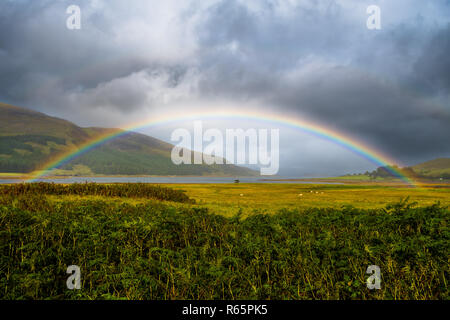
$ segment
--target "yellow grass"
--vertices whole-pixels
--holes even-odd
[[[326,208],[327,207],[338,208],[349,205],[359,208],[381,208],[390,203],[395,203],[409,196],[411,202],[417,202],[419,206],[430,205],[438,201],[445,206],[450,206],[450,185],[442,187],[432,186],[421,188],[412,188],[397,186],[365,185],[296,184],[284,183],[275,184],[263,183],[245,184],[167,184],[168,187],[180,190],[184,190],[189,197],[196,200],[196,206],[209,208],[211,212],[228,216],[232,216],[240,211],[244,217],[256,212],[263,213],[274,213],[284,208],[293,209],[304,209],[314,207]],[[47,196],[50,201],[70,201],[84,199],[98,200],[105,199],[101,196],[82,196],[71,195],[67,196]],[[146,203],[149,199],[129,198],[108,198],[109,201],[125,202],[131,204]],[[170,202],[174,206],[186,206],[186,204]]]
[[[0,171],[0,178],[25,178],[29,176],[28,174],[22,173],[1,173]]]
[[[256,211],[261,212],[273,213],[280,209],[285,208],[332,207],[338,208],[348,204],[360,208],[377,208],[384,207],[388,203],[398,202],[402,198],[408,197],[422,206],[429,205],[439,201],[444,205],[450,205],[450,185],[446,188],[436,188],[432,187],[420,188],[395,187],[372,185],[349,185],[271,184],[258,183],[260,184],[197,184],[169,185],[176,189],[185,190],[188,196],[196,200],[198,204],[210,208],[215,212],[228,216],[237,213],[241,208],[244,215],[250,214]]]

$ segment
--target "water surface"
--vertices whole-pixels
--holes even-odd
[[[234,183],[236,178],[228,177],[71,177],[67,178],[47,179],[37,179],[36,182],[50,182],[67,184],[74,183],[83,183],[87,182],[104,183],[159,183],[164,184],[168,183],[179,184],[192,184],[198,183],[205,184],[209,183],[211,184]],[[271,180],[267,178],[257,177],[250,177],[246,178],[238,178],[241,183],[278,183],[323,184],[343,184],[337,182],[331,183],[327,182],[307,181],[289,181]],[[21,183],[26,181],[23,179],[0,179],[0,184]]]

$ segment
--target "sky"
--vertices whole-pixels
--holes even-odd
[[[0,5],[0,101],[28,108],[66,119],[83,126],[123,127],[125,123],[154,118],[167,112],[178,114],[216,110],[244,110],[282,115],[310,121],[332,130],[337,130],[397,160],[398,164],[411,165],[434,158],[450,157],[450,0],[394,0],[270,0],[185,0],[128,0],[63,0],[1,0]],[[280,129],[280,174],[294,176],[333,175],[373,170],[376,165],[330,142],[278,124],[269,124]],[[66,27],[67,7],[74,4],[81,8],[81,30],[71,30]],[[369,16],[366,11],[371,4],[380,7],[381,30],[369,30],[365,24]],[[219,121],[214,124],[219,128],[260,127],[268,125],[251,119],[247,121]],[[147,134],[168,141],[176,123],[143,130]],[[188,128],[193,124],[187,122],[180,125]]]

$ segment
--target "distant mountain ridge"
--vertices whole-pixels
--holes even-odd
[[[29,173],[40,168],[51,159],[85,143],[103,134],[119,132],[123,130],[110,128],[82,128],[66,120],[23,108],[0,103],[0,172]],[[256,176],[257,172],[247,168],[228,164],[224,165],[176,165],[172,163],[170,156],[173,145],[152,137],[134,132],[129,132],[104,143],[98,147],[74,159],[55,172],[55,174],[72,175],[89,175],[93,174],[110,175],[177,175],[242,176]]]

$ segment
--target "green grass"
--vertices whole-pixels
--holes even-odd
[[[47,195],[65,196],[69,195],[86,196],[99,196],[108,197],[131,198],[136,198],[153,199],[180,202],[187,202],[192,203],[193,201],[186,196],[184,192],[161,186],[141,183],[117,184],[113,184],[109,185],[92,183],[76,183],[67,185],[51,183],[25,183],[9,185],[0,185],[0,195],[4,199],[15,199],[21,196],[30,196],[32,200],[36,197]]]
[[[272,214],[284,208],[304,210],[311,208],[334,208],[339,209],[345,206],[352,206],[363,209],[377,209],[385,207],[387,203],[397,202],[409,196],[411,201],[416,202],[421,206],[428,206],[433,204],[437,201],[446,206],[450,205],[450,188],[438,188],[432,185],[422,188],[411,188],[399,186],[367,185],[358,184],[344,185],[320,184],[293,184],[289,183],[269,184],[264,183],[246,184],[199,184],[171,185],[172,188],[185,191],[187,195],[198,203],[215,213],[224,215],[229,217],[241,211],[244,217],[250,215],[255,212]]]
[[[412,191],[386,188],[319,185],[245,185],[211,186],[207,185],[175,186],[175,195],[183,188],[188,196],[198,194],[192,201],[177,202],[172,197],[161,201],[138,193],[143,184],[88,186],[60,186],[40,184],[29,187],[4,187],[0,200],[0,298],[5,299],[330,299],[449,299],[448,281],[449,271],[449,210],[440,204],[418,205],[407,201],[381,206],[377,203],[371,208],[356,208],[349,205],[321,208],[320,198],[315,198],[317,206],[310,205],[279,209],[282,192],[309,189],[324,193],[349,192],[387,193],[391,191],[405,193]],[[223,207],[231,206],[234,194],[254,195],[246,204],[256,210],[244,216],[244,203],[234,203],[239,213],[229,216],[231,212],[217,213],[208,195],[216,194]],[[66,267],[73,264],[81,267],[82,289],[73,291],[66,289]],[[365,272],[369,264],[381,267],[381,290],[368,290],[364,284],[368,276]],[[439,195],[449,197],[447,192],[430,190],[415,191],[421,197]],[[257,201],[268,201],[266,212],[258,213]],[[132,192],[133,198],[124,197],[127,192]],[[264,195],[256,192],[273,190]]]

